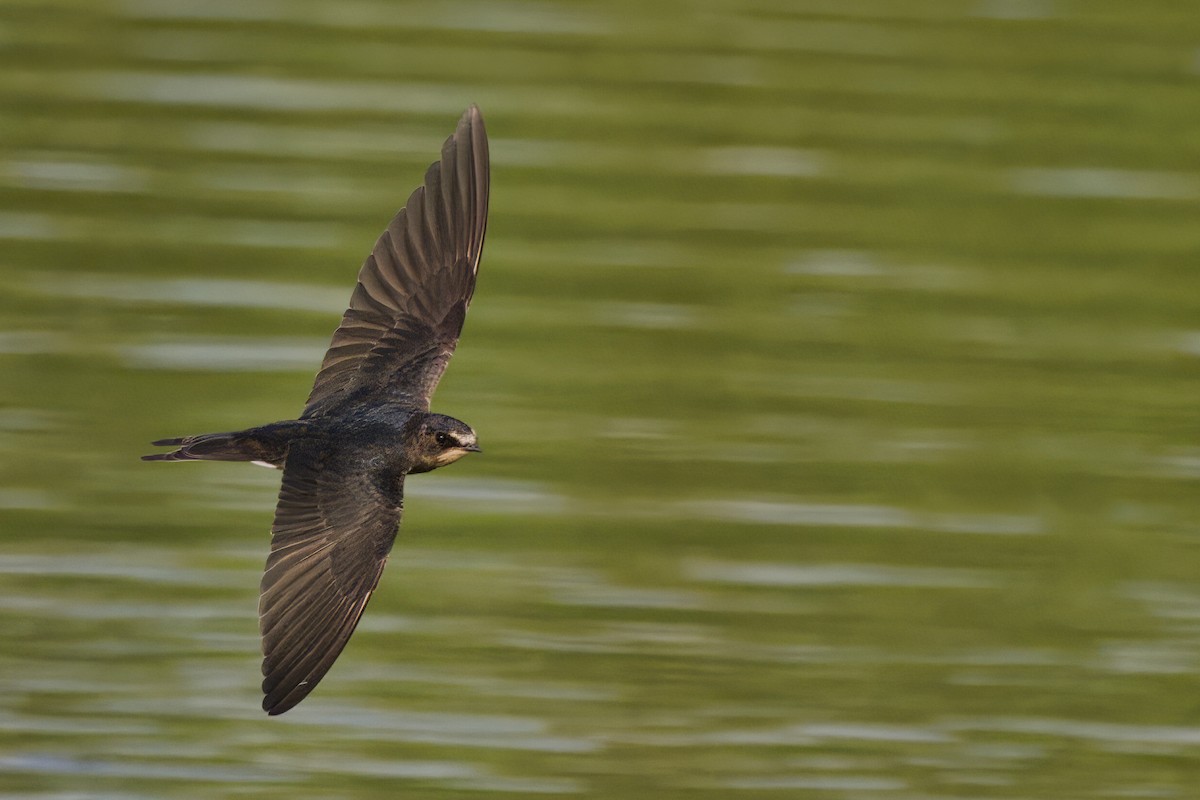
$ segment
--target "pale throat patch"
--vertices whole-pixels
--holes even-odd
[[[443,451],[437,455],[436,462],[438,466],[445,466],[454,462],[465,456],[469,451],[462,448],[454,448]]]

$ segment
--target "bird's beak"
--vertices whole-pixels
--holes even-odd
[[[468,452],[472,452],[481,453],[482,449],[476,444],[463,447],[462,449]]]

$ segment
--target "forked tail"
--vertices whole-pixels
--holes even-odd
[[[247,461],[257,458],[245,450],[246,437],[242,433],[228,432],[164,439],[152,442],[153,446],[171,446],[179,448],[172,452],[146,455],[142,456],[143,461],[175,461],[200,460]]]
[[[171,452],[146,455],[142,456],[143,461],[178,461],[201,460],[232,461],[254,461],[280,467],[286,458],[290,440],[305,428],[302,424],[289,421],[241,431],[205,434],[158,440],[152,445],[178,448]]]

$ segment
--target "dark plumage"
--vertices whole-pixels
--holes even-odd
[[[362,267],[347,311],[335,333],[300,418],[229,433],[208,434],[155,441],[154,445],[175,447],[174,452],[143,456],[148,461],[222,460],[255,462],[284,470],[259,604],[263,651],[263,708],[272,716],[290,710],[313,690],[344,648],[379,580],[401,518],[404,475],[436,469],[479,449],[473,429],[454,418],[428,412],[431,396],[455,348],[474,289],[486,229],[489,182],[488,142],[480,112],[474,105],[467,110],[423,181],[390,223]]]

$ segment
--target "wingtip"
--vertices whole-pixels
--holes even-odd
[[[269,716],[279,716],[296,706],[300,700],[293,698],[291,693],[285,693],[281,695],[273,685],[269,690],[267,681],[263,681],[263,687],[264,696],[261,705],[264,712]]]
[[[263,711],[270,717],[275,717],[281,715],[292,708],[292,706],[283,707],[279,705],[270,705],[268,702],[269,698],[263,700]]]
[[[465,129],[483,129],[484,123],[482,112],[477,104],[471,103],[461,117],[459,126],[460,130]]]
[[[476,158],[482,158],[486,164],[487,158],[487,134],[482,114],[477,104],[472,103],[462,114],[454,132],[445,142],[443,146],[441,163],[445,163],[448,159],[452,160],[458,146],[467,145]],[[430,166],[430,171],[438,166],[438,161]],[[427,171],[426,184],[429,180],[429,175]]]
[[[264,681],[264,697],[261,706],[268,716],[279,716],[293,709],[308,696],[315,687],[315,683],[310,684],[306,681],[298,686],[281,691],[276,687],[270,691],[266,691],[266,686]]]

